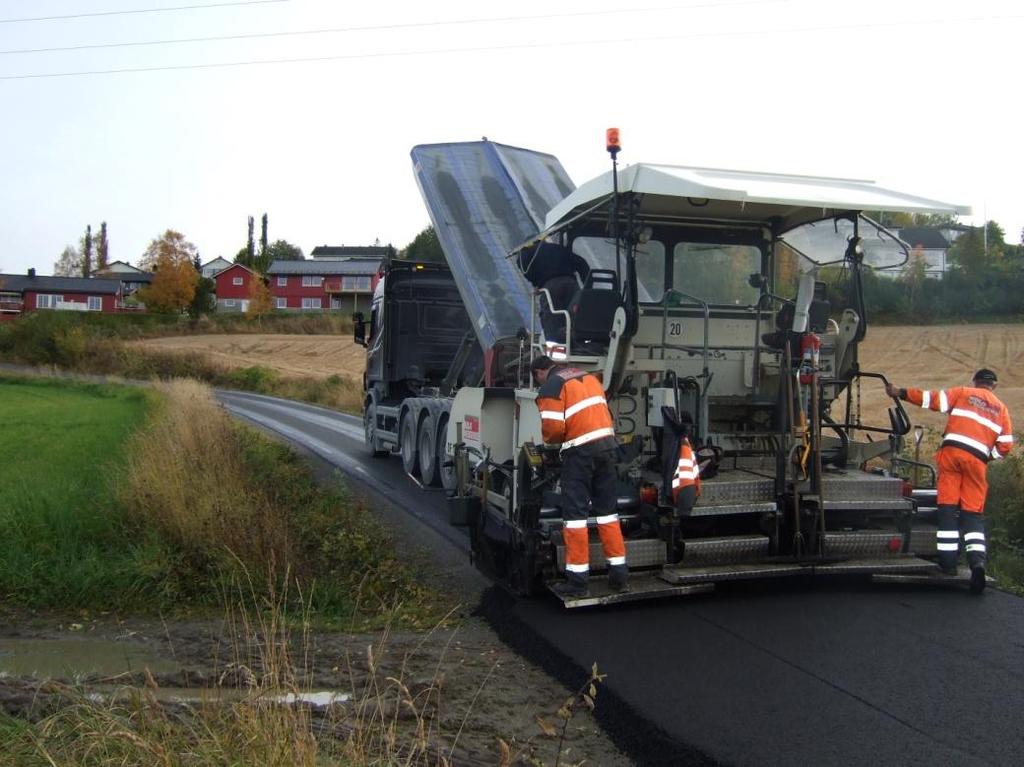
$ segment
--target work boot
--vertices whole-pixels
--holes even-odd
[[[588,577],[584,574],[567,572],[565,580],[557,583],[551,588],[559,597],[576,599],[589,596]]]
[[[617,593],[625,593],[629,591],[629,573],[626,565],[614,565],[609,567],[608,581],[610,590]]]
[[[985,568],[981,565],[973,567],[971,570],[970,585],[970,592],[977,595],[982,593],[986,586],[986,577]]]

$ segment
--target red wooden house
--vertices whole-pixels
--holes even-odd
[[[30,269],[27,275],[0,275],[0,320],[12,320],[23,314],[38,310],[76,311],[112,313],[124,310],[122,282],[117,279],[107,279],[43,276],[37,276],[34,269]]]
[[[282,311],[337,311],[349,313],[369,309],[373,289],[380,266],[380,258],[357,258],[339,259],[320,258],[312,260],[275,260],[267,271],[275,308]]]
[[[216,288],[216,307],[218,311],[233,312],[244,312],[248,308],[250,297],[250,290],[252,281],[260,278],[255,272],[241,264],[234,264],[216,273],[214,277]]]

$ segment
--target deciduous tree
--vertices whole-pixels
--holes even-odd
[[[105,221],[101,223],[100,231],[96,243],[96,271],[100,271],[105,270],[109,262],[109,244],[107,232],[107,225]]]
[[[87,225],[87,230],[81,241],[81,276],[87,278],[91,276],[92,272],[93,250],[93,241],[91,231],[91,225]]]
[[[273,310],[273,299],[266,281],[263,276],[257,273],[253,277],[250,282],[248,295],[249,301],[246,311],[247,316],[251,318],[260,318]]]
[[[150,308],[156,311],[168,312],[179,311],[190,306],[194,297],[199,276],[193,265],[193,260],[197,255],[196,247],[185,239],[181,233],[168,229],[161,237],[151,242],[140,262],[143,268],[154,272],[154,278],[151,284],[139,291],[139,298]]]
[[[64,249],[60,256],[53,266],[53,273],[56,276],[71,277],[81,274],[82,269],[81,254],[77,248],[72,245],[68,245]]]
[[[267,251],[268,245],[268,214],[264,213],[261,220],[260,257],[264,257]]]
[[[444,255],[435,230],[431,224],[424,228],[403,251],[406,258],[433,263],[445,263]]]
[[[302,249],[292,244],[285,240],[280,239],[270,244],[267,249],[267,268],[274,260],[304,260],[304,255]]]

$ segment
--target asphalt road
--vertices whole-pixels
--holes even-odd
[[[991,589],[980,599],[955,590],[846,581],[782,582],[736,585],[709,595],[591,611],[566,612],[549,599],[515,601],[493,592],[482,607],[505,640],[569,684],[577,684],[594,661],[607,678],[598,695],[599,720],[616,742],[640,764],[831,765],[1019,765],[1024,756],[1024,600]],[[402,473],[400,460],[365,458],[360,420],[314,407],[246,394],[220,392],[219,396],[231,412],[278,434],[329,461],[373,491],[384,495],[450,544],[454,557],[467,551],[465,536],[447,525],[441,491],[425,491]]]

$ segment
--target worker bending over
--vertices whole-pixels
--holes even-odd
[[[992,370],[982,369],[975,372],[971,386],[935,391],[897,387],[890,383],[885,384],[887,394],[931,410],[949,414],[940,448],[936,455],[938,474],[937,487],[938,555],[940,568],[949,575],[956,572],[961,531],[971,573],[971,591],[977,594],[984,590],[986,553],[985,528],[983,515],[988,485],[986,475],[988,461],[1004,457],[1009,453],[1013,440],[1011,422],[1007,407],[994,395],[998,377]]]
[[[563,535],[566,553],[566,580],[554,587],[561,596],[577,598],[589,595],[589,548],[588,519],[592,508],[608,568],[608,580],[611,590],[619,592],[628,590],[628,572],[623,538],[617,510],[617,482],[615,467],[618,446],[614,436],[613,421],[601,383],[596,377],[580,369],[557,365],[546,354],[533,360],[531,368],[539,387],[537,403],[541,418],[543,438],[546,444],[560,444],[562,464],[561,481],[562,510],[564,522]]]

